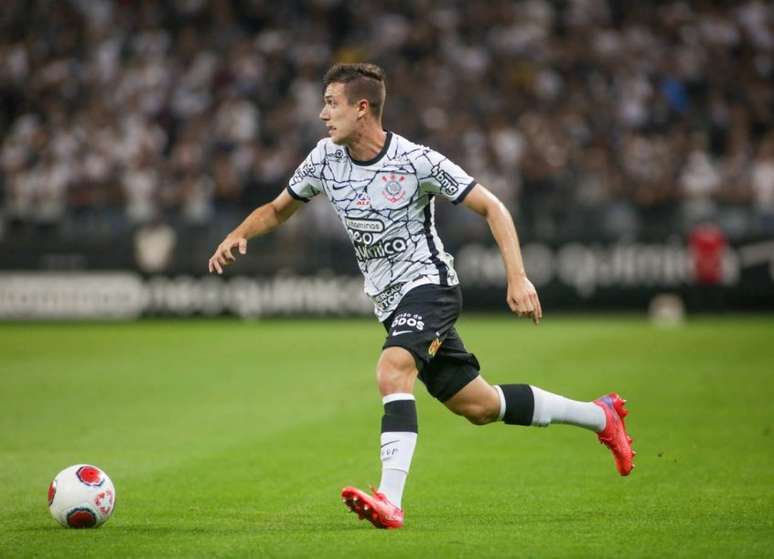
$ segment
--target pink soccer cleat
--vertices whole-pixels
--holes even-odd
[[[361,520],[366,519],[370,521],[375,527],[383,529],[396,529],[403,527],[404,514],[402,510],[390,502],[385,495],[372,488],[372,496],[354,487],[347,487],[342,490],[341,496],[343,501],[350,510],[356,513]]]
[[[606,418],[606,425],[603,431],[597,434],[599,441],[610,449],[614,456],[618,472],[623,476],[627,476],[635,466],[632,461],[636,454],[631,447],[632,438],[626,433],[624,419],[629,413],[623,405],[627,402],[621,399],[617,393],[611,393],[598,399],[593,402],[604,410]]]

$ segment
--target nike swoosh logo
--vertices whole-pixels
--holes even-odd
[[[394,331],[393,331],[391,335],[393,336],[397,336],[403,334],[413,332],[412,330],[396,331],[398,330]]]
[[[380,448],[383,448],[385,446],[399,442],[399,440],[396,440],[392,441],[382,444]]]

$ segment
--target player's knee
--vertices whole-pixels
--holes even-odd
[[[416,367],[413,356],[406,350],[399,348],[389,348],[383,352],[377,367],[377,382],[381,394],[386,395],[398,392],[412,392],[414,383],[417,373]]]
[[[377,380],[379,391],[383,396],[395,393],[404,392],[413,392],[414,376],[409,369],[397,368],[392,368],[386,367],[378,369],[377,374]]]
[[[412,392],[414,388],[414,381],[417,375],[417,370],[414,358],[408,351],[402,348],[394,347],[390,347],[383,352],[376,369],[376,379],[379,386],[379,391],[384,396],[398,392]]]
[[[498,392],[480,377],[470,383],[444,404],[454,413],[464,417],[474,425],[483,425],[497,421],[500,414],[500,400]]]

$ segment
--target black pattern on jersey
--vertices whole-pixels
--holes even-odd
[[[381,158],[366,166],[355,164],[344,148],[327,139],[321,140],[291,178],[288,188],[294,197],[307,200],[323,192],[335,208],[351,240],[359,267],[365,278],[365,290],[374,303],[376,313],[382,321],[393,311],[404,294],[413,287],[424,284],[456,285],[458,281],[452,265],[453,259],[444,249],[434,225],[434,196],[443,196],[454,202],[465,195],[476,182],[459,167],[437,152],[393,134],[389,147]]]

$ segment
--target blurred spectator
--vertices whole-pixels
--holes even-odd
[[[766,234],[774,234],[774,133],[770,133],[761,144],[753,164],[752,173],[752,185],[754,209],[760,222],[760,226]]]
[[[230,221],[276,194],[325,129],[318,122],[322,75],[333,61],[371,60],[384,66],[389,76],[385,125],[410,138],[439,149],[496,192],[517,216],[522,237],[547,240],[659,238],[713,221],[731,238],[774,233],[774,6],[763,1],[622,3],[611,0],[495,0],[474,5],[461,0],[393,1],[363,9],[345,0],[312,0],[272,3],[253,0],[176,0],[168,2],[124,2],[116,0],[6,0],[0,24],[0,216],[10,235],[19,228],[89,228],[99,234],[154,222],[162,214],[172,223],[196,225]],[[335,214],[313,205],[308,213],[320,237],[341,237]],[[460,216],[451,236],[486,238],[487,231],[474,220]]]

